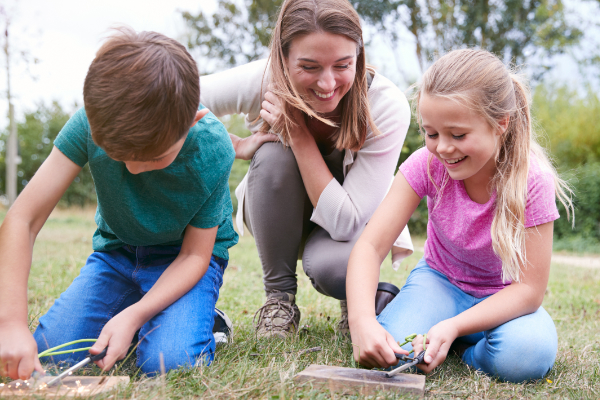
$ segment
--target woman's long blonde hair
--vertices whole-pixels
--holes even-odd
[[[543,170],[553,173],[556,195],[566,208],[568,217],[573,213],[570,188],[558,175],[546,152],[537,142],[530,114],[530,91],[524,79],[506,67],[499,58],[487,51],[474,49],[464,49],[453,51],[440,58],[426,71],[414,97],[419,126],[421,121],[418,103],[422,92],[430,96],[450,99],[468,107],[486,119],[492,129],[499,129],[501,121],[509,115],[509,125],[500,138],[500,144],[496,158],[496,171],[489,186],[496,194],[495,213],[491,229],[493,248],[502,261],[502,280],[520,281],[521,267],[527,265],[525,246],[525,209],[528,191],[528,177],[531,155]],[[438,196],[442,195],[443,189],[449,178],[446,170],[440,186],[433,182],[438,189]]]
[[[270,47],[270,91],[277,95],[284,104],[282,117],[275,126],[271,127],[265,122],[262,130],[278,133],[283,143],[288,145],[290,140],[289,131],[296,123],[291,116],[294,109],[300,110],[306,115],[319,120],[331,126],[338,126],[331,121],[320,116],[308,106],[305,98],[293,87],[288,78],[289,74],[286,61],[292,43],[296,38],[315,32],[324,32],[345,36],[357,44],[357,59],[355,79],[350,89],[342,99],[342,112],[339,128],[334,137],[335,147],[339,149],[348,149],[356,151],[361,148],[367,136],[367,129],[371,128],[374,133],[378,132],[371,115],[368,98],[367,71],[362,33],[359,16],[348,0],[286,0],[281,7],[276,25],[273,31]]]

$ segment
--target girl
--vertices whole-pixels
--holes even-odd
[[[427,374],[444,361],[453,342],[463,351],[462,360],[473,368],[507,381],[520,382],[543,377],[553,365],[557,349],[557,334],[552,319],[541,306],[548,280],[552,247],[553,221],[559,217],[555,202],[555,193],[570,210],[572,205],[565,192],[569,190],[556,173],[532,131],[527,89],[524,83],[507,69],[499,59],[487,51],[467,49],[451,52],[435,62],[425,74],[415,97],[416,113],[427,147],[417,151],[401,166],[390,191],[370,221],[353,250],[349,262],[347,280],[349,320],[355,359],[365,366],[388,367],[397,364],[394,352],[407,354],[396,344],[412,333],[427,333],[425,360],[419,367]],[[380,264],[423,196],[428,196],[429,217],[424,257],[412,271],[400,293],[376,319],[373,302]],[[423,349],[423,336],[419,336],[412,342],[416,355]]]

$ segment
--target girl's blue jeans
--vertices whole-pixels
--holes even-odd
[[[552,319],[541,306],[536,312],[516,318],[492,329],[462,337],[457,339],[470,345],[462,357],[463,362],[475,369],[505,381],[518,383],[544,377],[553,366],[557,351],[557,333]],[[378,317],[378,321],[397,341],[404,342],[404,338],[412,333],[425,334],[437,323],[455,316],[485,300],[471,296],[449,282],[445,275],[433,269],[422,259],[412,271],[400,292]],[[409,351],[413,348],[410,343],[403,347]]]
[[[97,338],[106,323],[119,312],[138,301],[149,291],[169,265],[175,260],[180,250],[180,246],[164,246],[136,247],[127,245],[116,250],[107,252],[93,252],[78,276],[44,316],[40,318],[39,325],[34,334],[40,352],[70,341],[87,338]],[[184,366],[193,366],[200,362],[209,363],[214,359],[215,342],[212,331],[214,320],[214,310],[227,261],[213,256],[206,273],[192,289],[141,327],[138,337],[137,364],[145,374],[153,374],[160,371],[160,353],[163,353],[165,369],[169,370]],[[76,363],[86,357],[86,351],[45,358],[41,361]],[[87,344],[82,343],[64,349],[76,348]]]

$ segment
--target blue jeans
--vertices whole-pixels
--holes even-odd
[[[457,339],[470,345],[462,357],[463,362],[475,369],[505,381],[518,383],[544,377],[553,366],[557,351],[557,333],[552,319],[541,306],[536,312],[516,318],[492,329],[462,337]],[[437,323],[455,316],[483,301],[488,297],[476,298],[464,292],[449,282],[445,275],[433,269],[422,259],[412,271],[400,292],[378,317],[378,320],[385,329],[392,334],[395,340],[403,342],[405,337],[413,333],[424,334]],[[409,351],[413,348],[410,343],[403,347]]]
[[[40,352],[44,350],[73,340],[98,337],[105,324],[114,316],[124,309],[137,302],[149,291],[169,265],[175,260],[180,250],[180,246],[166,246],[136,247],[127,245],[116,250],[107,252],[93,252],[78,276],[44,316],[40,318],[39,325],[34,334]],[[163,354],[166,370],[175,369],[181,366],[194,366],[198,362],[210,363],[214,359],[215,342],[212,332],[214,320],[214,310],[227,261],[213,256],[206,273],[192,289],[140,327],[137,351],[137,364],[144,373],[152,374],[160,370],[159,353]],[[63,361],[72,364],[84,359],[88,352],[78,352],[51,357],[53,362]],[[86,344],[80,344],[64,349],[75,348]]]

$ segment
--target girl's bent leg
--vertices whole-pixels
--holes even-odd
[[[405,284],[399,293],[377,318],[380,324],[393,336],[396,341],[403,342],[405,337],[414,333],[419,334],[425,334],[437,323],[455,316],[467,309],[473,304],[472,298],[450,283],[444,275],[434,270],[422,259],[411,272]],[[412,345],[409,343],[402,347],[408,351],[412,350]]]
[[[487,374],[509,382],[519,383],[544,377],[551,369],[555,361],[557,350],[557,335],[555,326],[550,316],[541,306],[536,312],[512,320],[496,328],[484,332],[485,337],[474,346],[469,347],[463,356],[463,361],[472,367]]]
[[[297,287],[296,268],[299,250],[302,239],[305,216],[305,206],[307,201],[310,203],[292,150],[284,148],[281,143],[265,143],[256,152],[249,167],[248,184],[244,206],[244,214],[246,224],[254,236],[263,270],[264,285],[267,292],[278,291],[296,294]]]
[[[218,297],[224,271],[228,262],[213,256],[206,273],[192,289],[168,307],[155,316],[141,328],[139,335],[139,343],[137,351],[138,365],[145,374],[153,375],[161,370],[160,354],[163,354],[164,366],[167,371],[181,367],[192,367],[200,363],[210,364],[214,358],[214,353],[216,345],[212,331],[214,322],[214,310]],[[152,275],[161,276],[150,269],[145,277],[143,286],[145,290],[151,288]]]
[[[133,271],[131,253],[119,249],[111,252],[94,252],[88,259],[80,274],[54,304],[46,314],[40,318],[39,325],[34,333],[34,337],[37,343],[39,352],[72,341],[82,339],[97,339],[104,325],[115,315],[125,308],[138,301],[142,295],[139,290],[126,276],[128,270]],[[75,363],[85,358],[88,352],[76,352],[42,359],[42,362],[60,362]],[[91,346],[93,343],[81,343],[61,349],[67,350]]]

